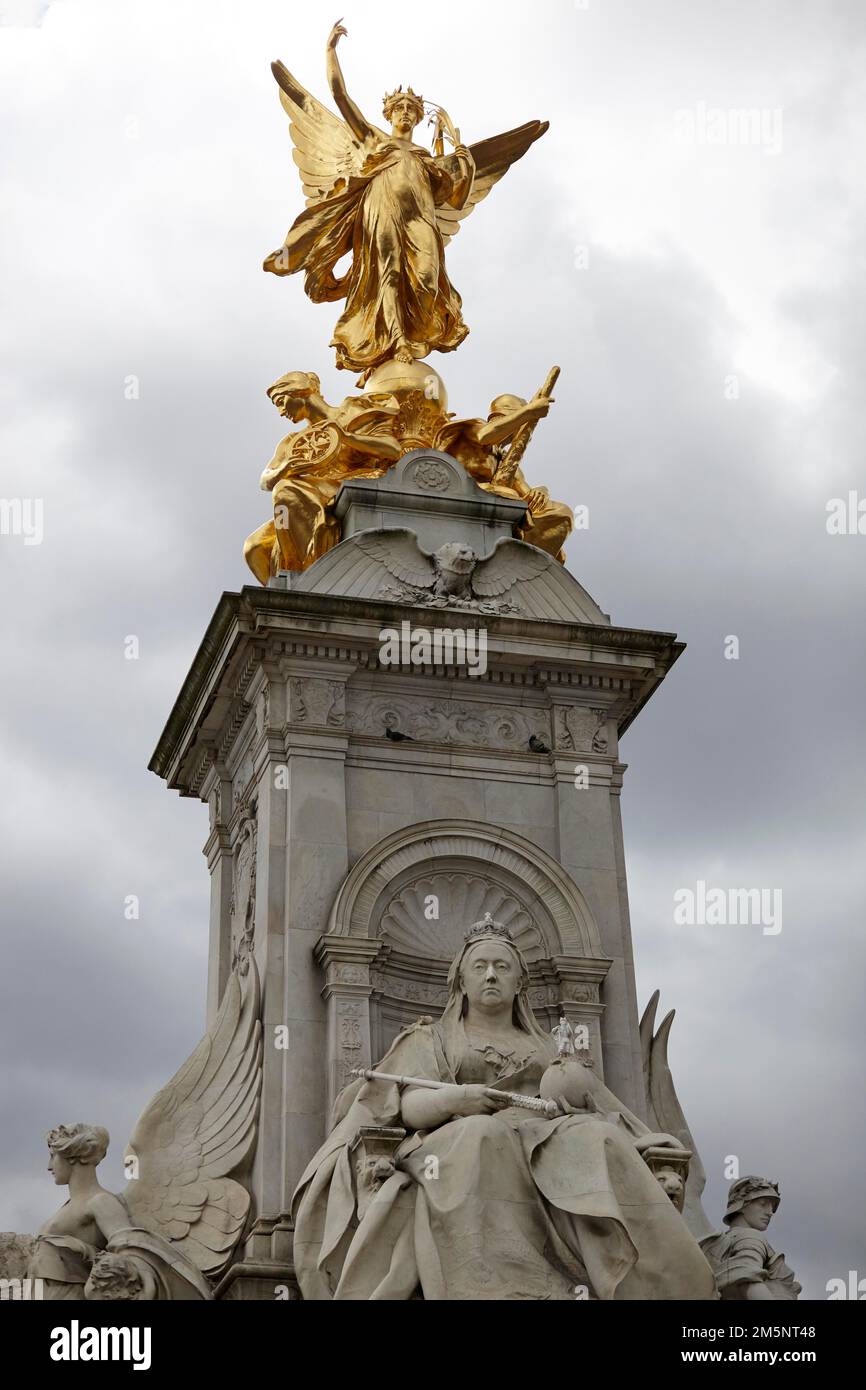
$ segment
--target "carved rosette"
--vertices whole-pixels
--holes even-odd
[[[426,491],[442,492],[447,491],[455,475],[452,471],[444,462],[437,459],[427,458],[418,460],[411,470],[412,481],[420,488]]]

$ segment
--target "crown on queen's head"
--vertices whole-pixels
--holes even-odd
[[[468,943],[476,939],[494,936],[501,937],[513,944],[514,939],[508,927],[501,923],[495,921],[489,911],[481,921],[474,923],[464,934],[464,942]]]

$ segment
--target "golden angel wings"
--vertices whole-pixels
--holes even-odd
[[[294,160],[298,168],[308,209],[345,190],[350,179],[359,175],[372,143],[389,140],[386,132],[372,125],[373,141],[363,142],[356,138],[348,124],[330,111],[304,88],[280,61],[272,63],[272,71],[278,84],[280,100],[289,118]],[[487,195],[508,170],[548,129],[549,122],[532,120],[519,127],[469,146],[475,165],[475,178],[465,205],[458,210],[446,205],[436,209],[436,221],[445,245],[459,230],[460,224]],[[456,162],[454,155],[446,155],[435,162],[449,173]],[[266,262],[266,268],[282,274],[279,268]]]

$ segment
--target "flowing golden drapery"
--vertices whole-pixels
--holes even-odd
[[[434,213],[452,197],[455,182],[443,164],[422,147],[386,139],[373,144],[358,175],[350,178],[345,189],[304,210],[291,227],[283,247],[265,260],[265,269],[287,275],[304,268],[306,293],[315,301],[346,299],[346,308],[337,323],[333,340],[339,366],[366,373],[389,358],[406,342],[415,358],[424,358],[431,350],[454,351],[469,332],[462,318],[462,300],[447,277],[443,240]],[[335,276],[336,263],[351,251],[353,263],[342,277]]]

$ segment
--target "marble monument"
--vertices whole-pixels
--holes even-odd
[[[548,129],[541,120],[467,146],[445,110],[401,86],[384,98],[385,131],[368,120],[349,96],[336,51],[346,29],[335,24],[327,43],[326,68],[338,118],[278,63],[273,67],[307,203],[264,269],[282,277],[300,272],[313,302],[346,301],[332,336],[338,366],[357,374],[356,393],[330,406],[315,371],[287,371],[267,391],[294,429],[278,443],[260,481],[274,513],[245,541],[244,556],[258,583],[221,596],[149,764],[171,789],[208,806],[206,856],[211,880],[206,1034],[199,1048],[145,1111],[127,1151],[129,1185],[119,1196],[100,1187],[95,1174],[109,1137],[96,1126],[59,1127],[48,1136],[55,1182],[69,1184],[70,1200],[37,1236],[29,1267],[57,1299],[713,1299],[733,1288],[795,1288],[760,1232],[770,1185],[753,1178],[728,1210],[729,1234],[714,1236],[701,1204],[704,1170],[673,1084],[667,1054],[672,1012],[656,1027],[657,993],[638,1014],[620,806],[625,770],[619,742],[684,650],[674,634],[616,625],[564,564],[572,513],[525,471],[528,448],[553,403],[558,367],[532,397],[497,394],[486,415],[456,420],[430,352],[453,353],[469,332],[445,262],[446,247],[470,212]],[[413,138],[426,111],[434,126],[432,149]]]

